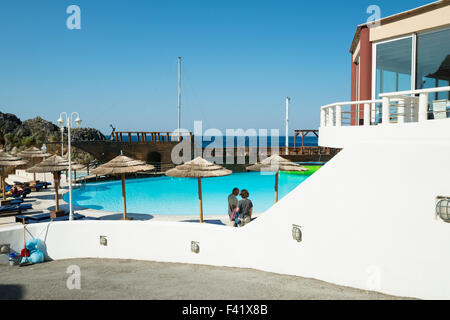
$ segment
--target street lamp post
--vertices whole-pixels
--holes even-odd
[[[41,148],[41,149],[45,155],[47,152],[47,148],[46,144],[43,144]],[[44,182],[46,182],[46,175],[47,174],[43,173],[44,177]],[[44,155],[43,159],[44,161],[46,157]]]
[[[290,97],[287,97],[286,100],[286,125],[285,130],[286,128],[285,139],[285,154],[288,155],[289,155],[289,107]]]
[[[72,221],[73,219],[72,192],[72,172],[71,149],[71,126],[73,119],[74,115],[76,115],[75,124],[76,122],[77,127],[80,127],[82,121],[79,116],[80,115],[76,112],[72,112],[70,116],[65,112],[62,112],[58,121],[59,126],[62,128],[62,132],[64,132],[64,122],[63,117],[64,115],[66,119],[66,123],[68,131],[68,156],[69,168],[68,172],[69,178],[69,220]]]
[[[64,154],[64,126],[62,126],[60,127],[61,133],[61,155],[63,158]]]

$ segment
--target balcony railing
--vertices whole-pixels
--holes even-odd
[[[387,93],[380,94],[381,99],[361,101],[341,102],[328,105],[321,107],[321,127],[360,126],[370,126],[382,124],[400,124],[410,122],[423,122],[432,119],[443,119],[450,115],[450,96],[446,99],[441,100],[437,99],[431,102],[431,109],[429,102],[429,95],[435,93],[450,92],[450,86],[443,87],[415,90]]]

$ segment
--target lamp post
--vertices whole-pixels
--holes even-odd
[[[286,123],[285,130],[286,128],[285,139],[285,155],[289,155],[289,107],[290,97],[287,97],[286,100]]]
[[[60,126],[61,134],[61,155],[63,158],[64,154],[64,146],[63,148],[64,142],[63,144],[64,140],[64,126]]]
[[[41,148],[41,149],[45,155],[47,152],[47,147],[45,143],[44,143]],[[44,177],[44,182],[46,182],[46,175],[47,174],[43,173]],[[44,155],[43,160],[45,160],[45,156]]]
[[[72,178],[71,143],[71,126],[73,119],[74,115],[76,115],[75,124],[76,122],[77,127],[80,127],[82,121],[79,116],[80,115],[76,112],[72,112],[70,116],[65,112],[60,113],[60,117],[57,121],[60,127],[61,129],[62,127],[62,132],[64,132],[64,123],[63,116],[65,116],[67,129],[68,129],[68,156],[69,168],[68,173],[70,178],[69,179],[69,220],[72,221],[73,219],[72,195]]]

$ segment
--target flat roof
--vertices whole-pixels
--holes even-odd
[[[372,23],[378,22],[382,24],[387,24],[392,22],[397,21],[413,16],[437,9],[445,6],[450,5],[450,0],[440,0],[406,11],[377,20],[369,23],[367,22],[363,24],[358,25],[351,45],[350,52],[353,53],[358,43],[361,29],[365,27]]]

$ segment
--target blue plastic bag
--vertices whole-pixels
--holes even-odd
[[[30,252],[30,257],[23,257],[21,263],[26,263],[30,262],[34,264],[44,262],[44,255],[45,245],[42,240],[38,239],[35,239],[31,240],[26,243],[26,247]]]

